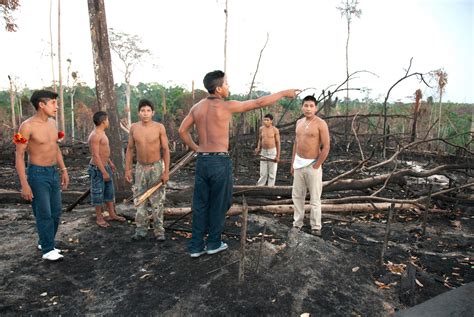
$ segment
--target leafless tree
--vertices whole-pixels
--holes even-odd
[[[126,89],[125,93],[126,99],[125,111],[127,119],[127,127],[130,128],[131,122],[130,102],[131,96],[131,88],[130,81],[132,73],[137,65],[140,63],[145,56],[150,55],[150,51],[147,49],[140,48],[141,43],[141,39],[138,35],[133,35],[121,32],[117,32],[111,28],[110,31],[110,47],[116,54],[122,63]]]
[[[341,2],[341,6],[336,8],[340,11],[342,17],[346,17],[347,27],[346,50],[346,77],[349,78],[349,41],[350,37],[351,25],[353,17],[359,18],[363,12],[357,8],[358,4],[359,4],[358,0],[345,0]],[[349,108],[349,80],[347,80],[346,85],[346,116],[348,116]],[[347,131],[347,120],[346,118],[345,131],[345,135]]]

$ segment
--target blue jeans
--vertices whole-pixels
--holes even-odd
[[[193,213],[192,228],[192,237],[188,245],[188,251],[191,253],[199,252],[203,250],[205,246],[204,239],[205,234],[208,233],[207,244],[208,250],[217,249],[221,244],[221,234],[223,230],[225,221],[225,216],[232,203],[233,178],[232,175],[232,163],[230,157],[226,156],[205,156],[199,155],[197,159],[195,180],[192,209]]]
[[[97,166],[89,163],[88,172],[90,177],[91,197],[91,204],[95,206],[102,206],[106,202],[113,202],[115,193],[114,194],[113,173],[111,168],[108,164],[104,166],[107,172],[108,172],[110,177],[110,181],[106,182],[104,181],[102,173]]]
[[[33,194],[32,207],[36,222],[37,229],[39,237],[39,242],[42,247],[43,254],[47,253],[55,248],[55,236],[57,232],[60,220],[61,210],[61,201],[60,180],[58,170],[56,166],[50,166],[46,167],[33,165],[29,165],[27,169],[27,179]]]

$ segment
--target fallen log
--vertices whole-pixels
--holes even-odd
[[[382,210],[388,210],[392,203],[354,203],[352,204],[322,204],[322,212],[329,213],[333,212],[336,213],[359,213],[372,212]],[[272,205],[268,206],[248,206],[248,212],[257,212],[261,211],[276,214],[290,214],[294,212],[294,208],[293,205]],[[180,216],[191,212],[191,207],[181,207],[179,208],[165,208],[164,214],[168,216]],[[414,204],[400,203],[395,204],[395,209],[400,210],[419,210],[418,206]],[[233,205],[226,214],[229,215],[236,215],[241,213],[243,209],[241,205]],[[310,205],[305,205],[305,212],[310,212]]]

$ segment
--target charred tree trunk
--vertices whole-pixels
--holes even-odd
[[[416,138],[416,130],[418,117],[420,106],[420,99],[422,98],[422,94],[420,89],[418,89],[417,91],[416,89],[415,95],[416,99],[414,109],[414,114],[411,134],[410,143],[414,142]]]
[[[98,104],[100,109],[107,112],[110,123],[109,135],[110,143],[110,147],[115,150],[111,152],[111,157],[116,166],[116,182],[117,190],[121,191],[125,188],[124,169],[123,165],[124,157],[120,133],[120,123],[116,100],[116,94],[114,90],[114,85],[111,60],[105,9],[104,0],[88,0],[88,4],[93,55],[95,79],[96,83],[96,92]]]

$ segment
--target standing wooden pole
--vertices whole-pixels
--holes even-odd
[[[263,245],[263,244],[265,240],[266,228],[267,224],[265,221],[264,225],[262,237],[260,243],[258,258],[257,257],[256,273],[259,273],[259,265],[262,251]]]
[[[243,283],[244,279],[245,253],[246,240],[247,228],[248,210],[248,206],[244,195],[243,197],[243,207],[242,220],[241,233],[240,254],[239,272],[239,276],[238,280],[239,284]]]
[[[431,183],[429,186],[429,191],[428,196],[426,202],[426,204],[423,215],[422,230],[422,236],[425,236],[426,230],[427,219],[429,211],[431,200],[432,190],[433,186]]]
[[[392,203],[388,213],[387,223],[384,241],[382,248],[380,259],[380,265],[383,265],[384,263],[384,256],[387,248],[390,231],[390,229],[392,218],[393,213],[395,205],[396,204]]]

